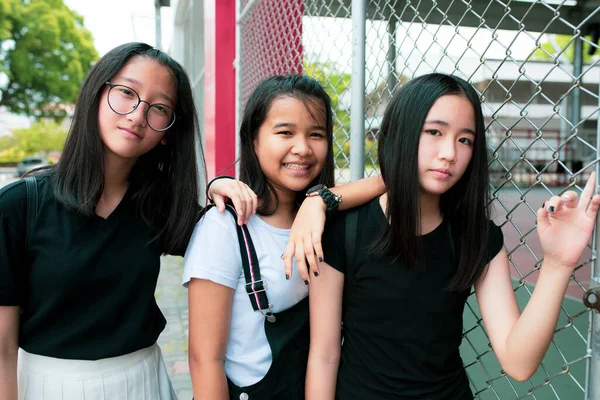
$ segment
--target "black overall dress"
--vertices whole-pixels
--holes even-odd
[[[258,261],[253,244],[246,226],[241,227],[236,224],[242,259],[243,268],[246,282],[246,290],[255,311],[259,311],[265,315],[265,332],[272,354],[272,363],[266,375],[258,382],[252,385],[244,387],[237,387],[228,377],[229,397],[233,400],[305,400],[305,380],[309,347],[309,319],[308,298],[304,299],[293,307],[278,313],[273,313],[266,294],[267,283],[262,281]],[[226,207],[231,213],[233,208]],[[237,221],[235,210],[233,213]]]

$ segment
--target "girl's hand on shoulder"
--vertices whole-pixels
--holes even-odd
[[[579,199],[576,192],[569,191],[560,196],[555,196],[545,203],[543,208],[539,209],[537,215],[537,230],[544,253],[544,260],[550,259],[559,264],[572,269],[577,265],[579,259],[590,240],[600,203],[600,195],[594,195],[595,173],[592,172]]]
[[[211,184],[209,189],[208,195],[217,207],[220,213],[225,212],[225,204],[227,199],[231,200],[235,208],[238,215],[238,225],[243,225],[247,223],[251,215],[256,213],[258,203],[256,194],[251,190],[249,186],[239,180],[231,179],[217,179]]]
[[[299,272],[303,280],[308,284],[311,274],[316,277],[319,273],[319,268],[318,263],[323,261],[324,257],[321,243],[321,239],[324,229],[326,217],[325,216],[326,206],[320,196],[306,197],[298,211],[292,226],[289,241],[283,256],[285,271],[286,276],[291,278],[292,274],[293,258],[295,258]]]

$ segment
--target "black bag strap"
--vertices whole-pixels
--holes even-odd
[[[353,265],[352,260],[354,260],[354,255],[356,240],[356,236],[358,228],[358,209],[353,209],[347,212],[345,222],[345,236],[344,247],[346,258],[346,263],[343,296],[343,310],[346,307],[354,277],[355,269],[356,265]]]
[[[26,186],[27,197],[26,216],[26,247],[29,248],[30,239],[33,232],[39,206],[38,205],[38,192],[37,183],[35,177],[30,176],[25,178],[24,179]]]
[[[266,317],[269,322],[275,322],[275,317],[272,311],[272,306],[269,302],[266,291],[268,283],[262,279],[260,272],[260,268],[257,255],[248,229],[246,225],[240,227],[237,223],[237,214],[234,207],[228,204],[225,209],[233,216],[236,228],[245,279],[246,283],[245,287],[254,311],[260,311]]]

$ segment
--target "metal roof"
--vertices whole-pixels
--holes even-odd
[[[420,1],[400,0],[396,1],[386,0],[369,0],[366,4],[367,19],[390,20],[398,16],[405,22],[452,25],[474,27],[482,26],[491,29],[519,30],[523,29],[532,32],[575,35],[580,29],[582,34],[587,35],[600,24],[600,0],[575,1],[571,0],[563,2],[551,0],[539,1],[522,1],[474,0],[470,1],[442,0],[424,0]],[[324,6],[322,0],[305,0],[305,16],[338,17],[350,18],[352,5],[352,0],[340,0]]]

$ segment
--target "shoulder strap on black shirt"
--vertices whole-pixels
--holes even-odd
[[[343,294],[344,299],[343,304],[347,303],[348,296],[350,292],[352,282],[354,277],[355,267],[352,263],[354,256],[356,237],[358,226],[358,209],[352,209],[346,213],[345,228],[345,234],[344,247],[346,259],[345,274]]]
[[[26,217],[26,247],[29,248],[29,244],[31,236],[33,232],[35,221],[37,217],[38,207],[38,192],[37,183],[35,177],[32,176],[24,178],[26,185],[27,196]]]

